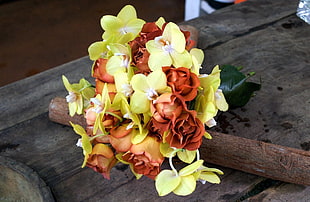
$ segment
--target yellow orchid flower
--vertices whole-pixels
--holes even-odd
[[[74,116],[75,113],[80,114],[78,115],[83,114],[84,105],[89,105],[88,100],[90,100],[90,98],[94,96],[95,92],[94,88],[92,86],[87,80],[83,79],[80,80],[79,83],[74,84],[70,84],[67,78],[63,75],[62,78],[65,87],[69,94],[69,95],[66,96],[66,100],[68,103],[70,116]]]
[[[153,71],[160,69],[164,66],[169,66],[173,65],[175,67],[182,67],[191,68],[192,64],[192,60],[191,56],[187,50],[185,50],[186,42],[184,35],[176,24],[171,22],[166,25],[162,36],[157,37],[153,40],[151,40],[146,43],[146,47],[150,55],[148,62],[149,67]]]
[[[128,74],[124,72],[120,72],[115,74],[114,73],[115,84],[117,91],[122,93],[127,97],[131,96],[133,94],[133,90],[131,85],[129,81]]]
[[[110,109],[111,105],[111,101],[109,96],[108,91],[107,83],[105,83],[101,94],[97,94],[95,98],[91,98],[90,100],[94,105],[92,109],[93,110],[96,112],[96,118],[93,130],[93,134],[96,134],[98,129],[100,129],[104,134],[105,130],[105,129],[103,125],[102,120],[107,109]]]
[[[124,45],[116,43],[113,43],[108,45],[108,48],[111,52],[113,56],[110,57],[107,63],[107,67],[106,65],[107,71],[108,73],[113,76],[117,73],[120,72],[127,72],[132,75],[133,74],[133,70],[132,70],[130,65],[131,61],[131,57],[130,48],[128,44]]]
[[[152,72],[147,76],[146,76],[142,74],[136,74],[132,77],[131,82],[130,82],[134,91],[134,92],[131,97],[130,104],[130,109],[131,109],[133,113],[138,113],[136,114],[144,113],[148,112],[150,109],[150,104],[151,100],[155,100],[159,94],[159,93],[163,93],[169,91],[170,89],[171,88],[167,87],[166,76],[161,70],[157,70],[157,71]]]
[[[107,39],[111,37],[116,37],[114,38],[119,40],[117,41],[121,43],[126,43],[132,40],[138,35],[142,28],[145,23],[145,21],[137,18],[137,16],[136,11],[134,7],[130,5],[126,5],[125,7],[121,9],[117,16],[107,15],[103,16],[101,19],[101,26],[105,31],[103,35],[103,39]]]
[[[111,108],[118,110],[120,110],[123,115],[123,119],[124,118],[131,120],[132,122],[127,125],[127,129],[133,128],[133,127],[137,126],[139,129],[140,134],[144,134],[144,130],[142,126],[140,116],[139,116],[135,113],[133,113],[127,100],[127,97],[122,93],[119,92],[115,95]]]
[[[196,73],[194,74],[199,75],[199,71],[202,67],[201,65],[203,61],[204,57],[204,54],[202,50],[197,48],[193,48],[190,50],[190,54],[192,58],[193,63],[191,68],[191,72]]]
[[[108,46],[112,41],[110,39],[106,39],[108,40],[98,41],[93,43],[88,47],[88,51],[90,59],[94,61],[100,58],[105,58],[109,57],[109,51]]]
[[[190,194],[195,190],[196,186],[196,173],[203,163],[203,160],[198,160],[193,163],[183,168],[178,172],[175,170],[162,170],[157,176],[155,180],[155,186],[159,196],[164,196],[170,193],[171,192],[175,193],[177,195],[185,196]]]
[[[228,110],[228,105],[224,96],[222,92],[218,87],[220,86],[220,70],[218,65],[216,66],[215,66],[210,75],[205,74],[200,76],[199,78],[202,89],[202,93],[201,93],[197,96],[195,106],[195,110],[198,112],[197,117],[204,123],[209,127],[216,125],[216,123],[213,117],[217,114],[218,110],[224,111]]]
[[[84,156],[84,161],[82,165],[82,167],[85,167],[88,158],[92,151],[92,143],[91,145],[89,137],[83,127],[77,124],[72,124],[74,123],[70,122],[71,126],[72,126],[74,131],[79,135],[81,136],[81,139],[78,140],[77,146],[78,146],[82,147]]]
[[[206,182],[218,184],[220,183],[220,179],[217,174],[223,175],[224,174],[221,170],[214,168],[209,168],[205,166],[202,165],[195,173],[194,175],[196,180],[202,182],[200,183],[205,184]]]

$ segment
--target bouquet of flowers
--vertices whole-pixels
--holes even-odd
[[[70,84],[67,78],[63,75],[63,82],[70,95],[66,97],[71,117],[75,114],[84,114],[87,124],[87,128],[71,123],[75,132],[81,136],[77,145],[83,148],[84,160],[82,167],[87,166],[100,173],[106,178],[110,180],[110,169],[119,162],[129,165],[133,173],[138,179],[144,175],[155,180],[156,189],[159,195],[163,196],[172,192],[178,195],[189,195],[195,190],[197,181],[215,183],[219,183],[220,179],[217,174],[224,174],[220,170],[203,166],[204,161],[200,158],[199,151],[203,138],[211,139],[210,134],[204,128],[216,125],[214,118],[219,110],[226,111],[228,106],[222,91],[219,87],[221,82],[220,77],[221,71],[217,65],[210,74],[199,74],[204,56],[203,51],[194,47],[195,42],[190,39],[190,32],[181,30],[177,25],[172,22],[167,23],[162,17],[155,22],[148,22],[138,19],[134,7],[127,5],[116,16],[106,15],[101,18],[101,25],[104,31],[102,36],[103,40],[91,44],[88,48],[90,59],[94,61],[92,68],[92,75],[95,79],[95,87],[83,78],[77,84]],[[184,168],[177,170],[173,164],[173,158],[177,158],[184,162]],[[166,157],[171,169],[160,169]]]

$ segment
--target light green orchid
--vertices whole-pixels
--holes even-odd
[[[113,37],[118,40],[119,43],[126,43],[132,40],[138,35],[142,28],[145,23],[145,21],[137,18],[137,16],[136,11],[134,7],[130,5],[126,5],[125,7],[121,9],[117,16],[107,15],[103,16],[101,19],[101,26],[105,31],[103,35],[103,39],[107,39],[111,37]]]
[[[107,83],[105,83],[101,94],[97,94],[95,98],[91,98],[90,101],[94,104],[93,109],[96,113],[96,118],[93,130],[93,134],[96,134],[99,128],[101,131],[101,132],[105,133],[105,129],[102,122],[103,119],[106,111],[111,108],[111,104],[112,104],[109,96],[108,91]]]
[[[166,76],[161,70],[151,72],[147,77],[143,74],[136,74],[132,77],[131,82],[130,82],[134,91],[134,92],[131,97],[130,105],[130,109],[131,109],[133,113],[138,113],[136,114],[144,113],[148,112],[150,109],[150,104],[151,100],[155,100],[159,94],[160,93],[169,92],[171,88],[167,87]]]
[[[190,194],[195,190],[196,186],[196,173],[198,169],[202,166],[203,162],[203,160],[198,160],[193,163],[185,167],[178,172],[175,170],[162,170],[157,176],[155,180],[155,186],[159,196],[164,196],[172,192],[177,195],[185,196]]]
[[[155,23],[161,30],[163,26],[166,22],[164,18],[165,17],[159,17],[157,21]]]
[[[131,55],[130,48],[128,44],[124,45],[116,43],[113,43],[108,45],[108,49],[110,50],[112,55],[109,59],[106,66],[107,70],[108,73],[113,76],[117,73],[122,72],[128,72],[129,75],[133,75],[133,71],[130,65],[131,61]]]
[[[209,168],[205,166],[202,165],[194,174],[196,180],[202,182],[200,183],[205,184],[206,182],[218,184],[220,183],[220,179],[217,174],[223,175],[224,174],[221,170],[214,168]]]
[[[118,92],[115,96],[112,104],[111,107],[112,108],[116,110],[120,110],[123,115],[123,119],[124,118],[131,120],[132,122],[128,124],[127,128],[129,129],[131,128],[138,127],[139,129],[140,134],[144,134],[144,130],[142,125],[141,122],[140,116],[139,116],[135,113],[133,113],[127,100],[127,97],[122,93]]]
[[[175,67],[183,67],[190,68],[192,65],[192,60],[191,56],[187,50],[185,49],[186,43],[185,37],[183,33],[182,33],[177,25],[171,22],[166,25],[162,36],[157,37],[153,40],[151,40],[146,43],[146,47],[150,55],[148,62],[149,67],[153,71],[160,69],[164,66],[169,66],[173,65]]]
[[[224,111],[228,110],[228,105],[222,92],[218,87],[220,86],[220,70],[218,65],[216,66],[215,66],[210,75],[205,74],[200,76],[199,78],[202,90],[202,92],[197,96],[195,105],[195,109],[198,113],[197,112],[197,117],[204,123],[209,127],[216,125],[216,123],[213,117],[217,114],[218,110]]]
[[[93,43],[88,47],[88,51],[90,59],[94,61],[95,61],[100,58],[106,58],[110,56],[108,46],[111,42],[111,40],[110,39],[106,39],[108,40],[98,41]]]
[[[84,160],[82,166],[83,167],[85,167],[88,158],[92,151],[92,143],[91,145],[89,137],[83,127],[77,124],[73,124],[71,121],[70,123],[73,128],[74,132],[81,136],[81,140],[80,138],[77,144],[77,145],[82,147],[84,156]]]
[[[192,72],[196,74],[197,75],[199,75],[199,72],[202,67],[201,65],[203,61],[204,57],[204,54],[202,50],[197,48],[192,48],[190,51],[190,56],[191,54],[193,65],[192,63],[191,72]]]
[[[124,72],[120,72],[115,74],[114,73],[115,84],[117,91],[122,93],[127,97],[131,96],[133,94],[133,90],[131,85],[129,81],[128,74]]]
[[[95,92],[94,88],[92,86],[87,80],[83,79],[80,80],[79,83],[71,84],[70,83],[67,78],[63,75],[62,78],[65,87],[69,94],[69,95],[66,96],[66,100],[68,103],[70,116],[74,116],[75,113],[80,114],[78,115],[83,114],[83,109],[86,108],[89,103],[90,98],[94,96]]]

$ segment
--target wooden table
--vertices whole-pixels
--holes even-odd
[[[225,172],[221,184],[217,185],[208,184],[204,185],[198,183],[196,190],[192,195],[185,197],[179,197],[172,194],[164,197],[158,197],[155,189],[154,182],[145,177],[137,181],[127,167],[120,165],[112,169],[111,180],[106,180],[99,174],[87,168],[80,168],[83,159],[81,149],[75,146],[78,137],[70,127],[65,126],[51,122],[48,118],[48,106],[51,99],[57,96],[65,96],[66,92],[61,80],[61,75],[66,75],[70,81],[75,82],[84,77],[89,80],[91,62],[85,57],[0,88],[0,155],[12,158],[27,165],[36,171],[50,188],[57,201],[183,201],[234,201],[244,199],[251,201],[310,201],[310,187],[273,181],[257,176],[227,168],[216,166]],[[261,140],[277,144],[306,150],[310,150],[310,78],[310,26],[295,16],[298,0],[248,0],[247,2],[222,9],[213,14],[186,22],[200,29],[199,47],[203,49],[206,56],[204,66],[207,73],[216,64],[229,64],[244,67],[245,72],[255,71],[257,75],[253,78],[257,83],[261,78],[262,88],[250,102],[243,108],[230,111],[220,115],[221,126],[217,128],[218,131],[251,139]],[[293,165],[289,158],[283,158],[278,161],[283,166]],[[258,190],[262,192],[252,197]]]

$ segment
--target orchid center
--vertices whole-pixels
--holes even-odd
[[[95,104],[95,106],[93,110],[95,111],[93,112],[100,113],[102,110],[103,112],[103,103],[101,103],[101,101],[99,99],[95,98],[91,98],[90,101]]]
[[[133,89],[131,85],[129,84],[122,84],[122,91],[121,92],[127,97],[131,96],[133,92]]]
[[[77,96],[76,93],[70,91],[68,95],[66,96],[66,100],[68,103],[72,103],[76,101],[77,100]]]
[[[150,88],[146,91],[147,98],[150,100],[155,100],[156,99],[158,95],[156,91],[154,90],[156,89]]]

